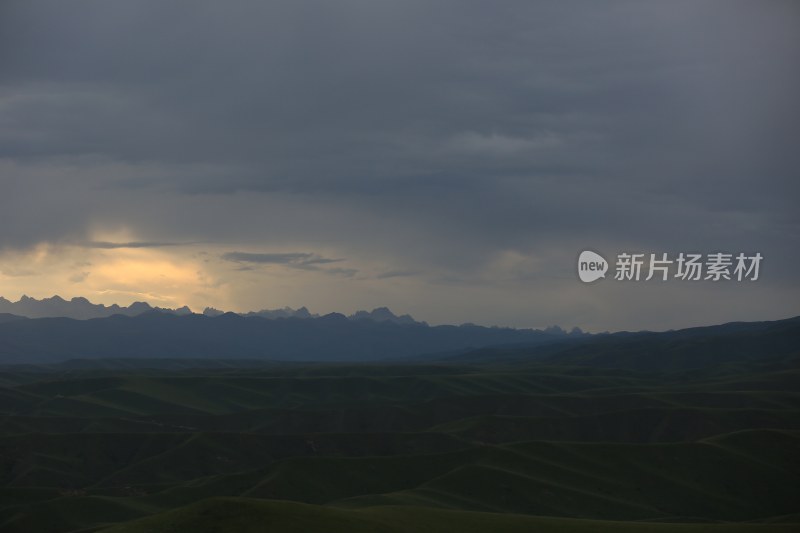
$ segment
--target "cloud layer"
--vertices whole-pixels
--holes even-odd
[[[385,305],[432,322],[467,321],[539,326],[554,323],[604,329],[677,326],[734,319],[775,318],[800,312],[795,270],[800,254],[797,208],[800,124],[800,70],[800,12],[794,2],[614,2],[610,4],[512,1],[490,2],[186,2],[12,1],[0,5],[0,286],[7,296],[104,290],[88,284],[98,268],[68,261],[74,248],[113,264],[134,248],[198,272],[208,285],[170,289],[171,298],[237,309],[307,305],[322,312]],[[574,260],[586,247],[612,254],[622,250],[762,252],[765,274],[756,287],[580,285],[575,279]],[[45,248],[60,257],[55,279],[33,257]]]

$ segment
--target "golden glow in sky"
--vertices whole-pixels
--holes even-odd
[[[118,232],[114,234],[96,233],[88,243],[66,244],[41,243],[29,249],[0,252],[0,293],[7,298],[18,298],[24,294],[37,298],[48,297],[57,294],[65,298],[83,296],[97,303],[127,305],[135,301],[145,301],[158,306],[178,307],[190,302],[200,305],[200,298],[221,300],[214,292],[219,290],[196,251],[182,247],[137,247],[135,237],[128,232]],[[130,248],[126,244],[134,243]]]
[[[175,308],[187,305],[195,312],[202,312],[206,306],[236,312],[288,306],[298,308],[305,305],[317,312],[353,312],[360,309],[377,307],[379,301],[409,292],[402,287],[404,279],[393,280],[376,289],[376,279],[359,275],[344,262],[284,249],[256,250],[252,255],[263,262],[243,262],[224,257],[235,249],[218,245],[158,243],[144,241],[128,230],[113,233],[96,231],[88,241],[75,243],[41,243],[29,248],[0,250],[0,295],[13,301],[25,295],[39,299],[58,295],[66,299],[84,297],[95,303],[129,305],[136,301],[145,301],[155,306]],[[367,291],[354,296],[354,283]]]

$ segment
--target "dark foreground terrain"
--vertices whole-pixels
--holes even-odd
[[[124,532],[298,531],[477,532],[698,532],[702,531],[787,532],[800,528],[800,374],[797,320],[767,328],[701,331],[676,337],[607,338],[558,351],[519,347],[475,352],[406,364],[304,364],[188,360],[86,361],[47,366],[7,366],[0,373],[0,528],[3,532],[93,531]]]

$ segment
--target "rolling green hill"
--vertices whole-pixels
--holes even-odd
[[[279,501],[218,498],[205,500],[189,506],[105,530],[109,533],[142,533],[156,531],[167,533],[190,531],[202,533],[224,530],[244,533],[270,531],[294,532],[401,533],[425,531],[433,533],[502,531],[510,533],[535,531],[545,533],[599,533],[603,532],[638,533],[698,533],[702,532],[761,533],[777,533],[794,531],[792,524],[672,524],[609,522],[554,518],[507,514],[449,511],[420,507],[374,507],[363,510],[347,510]]]
[[[720,360],[711,365],[663,369],[625,365],[631,354],[624,336],[617,364],[599,365],[569,357],[531,357],[381,364],[224,363],[159,360],[152,365],[108,360],[45,366],[5,367],[0,374],[0,530],[9,532],[132,531],[281,531],[791,531],[800,523],[800,372],[788,350]],[[691,333],[691,343],[703,342],[702,335]]]

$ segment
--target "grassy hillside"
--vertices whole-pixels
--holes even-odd
[[[0,528],[7,532],[132,531],[279,531],[791,531],[800,521],[800,371],[790,357],[768,355],[752,360],[737,359],[709,367],[669,370],[599,367],[555,360],[412,364],[202,364],[159,362],[152,367],[109,361],[95,365],[71,364],[52,367],[6,367],[0,375]]]
[[[201,501],[195,504],[103,531],[109,533],[142,533],[156,531],[167,533],[189,531],[200,533],[224,530],[244,533],[269,531],[296,532],[340,532],[355,533],[366,532],[406,533],[424,531],[432,533],[449,533],[455,531],[466,533],[482,533],[493,531],[526,533],[532,531],[547,533],[599,533],[604,532],[635,533],[696,533],[705,532],[778,533],[794,531],[791,524],[668,524],[609,522],[527,516],[523,515],[450,511],[420,507],[374,507],[363,510],[346,510],[281,501],[267,501],[248,499],[215,498]]]

